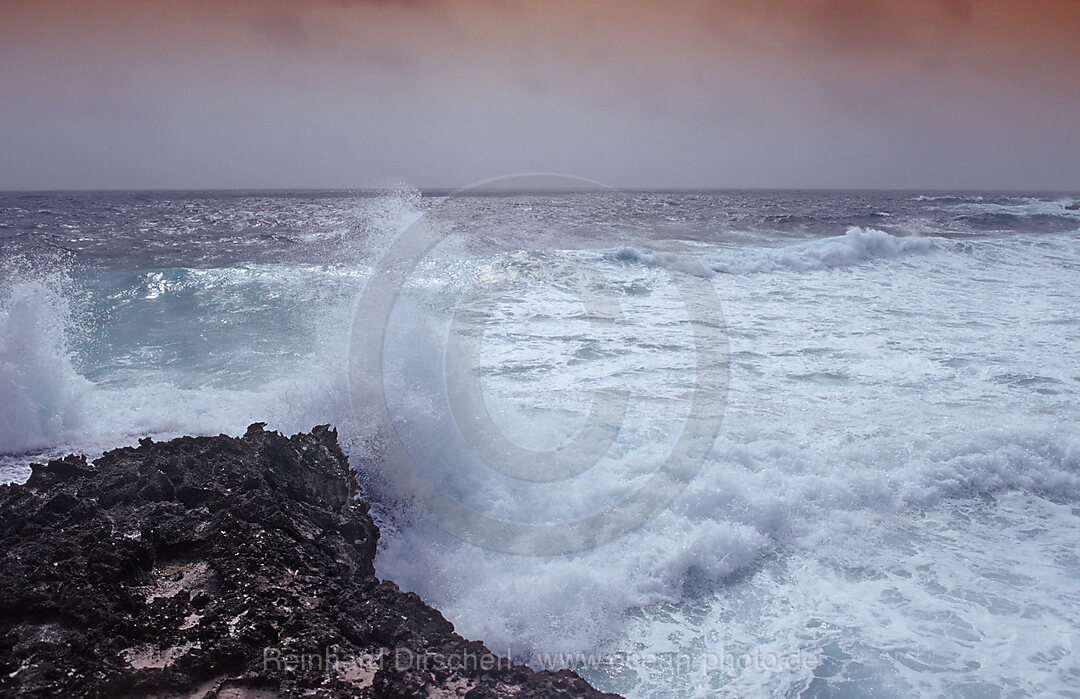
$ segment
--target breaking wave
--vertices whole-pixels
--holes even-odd
[[[69,331],[74,321],[65,277],[57,272],[36,277],[9,278],[0,301],[0,394],[4,398],[0,410],[0,453],[23,452],[46,448],[72,439],[86,425],[86,402],[93,386],[75,370],[69,347]]]
[[[623,248],[615,253],[615,260],[638,263],[692,273],[703,271],[721,274],[749,274],[782,271],[806,272],[816,270],[856,265],[880,259],[887,259],[914,253],[925,253],[939,248],[941,243],[938,239],[918,236],[898,236],[876,229],[850,228],[845,235],[826,238],[779,248],[738,249],[702,258],[700,266],[675,253],[648,251],[631,248]]]

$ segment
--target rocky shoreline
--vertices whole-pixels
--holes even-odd
[[[186,437],[162,443],[141,439],[139,447],[114,450],[91,463],[75,455],[34,467],[26,484],[0,486],[0,692],[4,695],[86,697],[397,697],[452,698],[615,697],[598,692],[571,671],[537,672],[491,653],[482,643],[461,638],[437,610],[375,575],[373,560],[379,535],[334,431],[325,426],[287,438],[256,423],[241,437]]]

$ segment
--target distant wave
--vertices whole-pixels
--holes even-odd
[[[1058,205],[1059,210],[1050,213],[1036,210],[1024,211],[1018,213],[1000,209],[957,216],[957,220],[978,231],[1025,232],[1064,232],[1075,228],[1078,215],[1074,212],[1065,210],[1063,205]]]
[[[913,198],[913,201],[924,202],[962,203],[973,202],[980,202],[984,201],[984,197],[980,196],[971,196],[971,197],[955,195],[918,195]]]
[[[850,228],[847,234],[779,248],[756,248],[732,251],[711,258],[699,267],[681,256],[670,253],[647,251],[625,247],[614,254],[618,261],[638,263],[693,273],[703,270],[723,274],[752,274],[786,270],[799,272],[855,265],[878,259],[891,258],[912,253],[924,253],[935,249],[940,243],[934,238],[911,236],[897,236],[872,228]]]
[[[982,196],[969,197],[955,196],[934,196],[920,195],[912,201],[924,203],[932,202],[938,206],[928,207],[942,214],[952,214],[955,218],[948,225],[960,224],[962,230],[1002,232],[1066,232],[1075,227],[1080,211],[1076,207],[1076,201],[1070,197],[1003,196],[985,200]]]

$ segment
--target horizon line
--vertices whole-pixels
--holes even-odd
[[[95,188],[0,189],[0,196],[21,195],[100,194],[222,194],[290,193],[341,194],[382,194],[400,191],[404,188],[415,190],[422,196],[445,196],[455,194],[484,196],[495,195],[567,194],[606,192],[639,194],[775,192],[821,193],[836,192],[915,193],[1026,193],[1080,195],[1080,188],[1047,189],[1041,188],[911,187],[665,187],[527,188],[414,187],[402,184],[397,186],[367,187],[231,187]]]

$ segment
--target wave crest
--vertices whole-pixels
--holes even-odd
[[[873,228],[851,228],[842,236],[831,237],[779,248],[737,249],[702,261],[702,266],[706,272],[721,274],[749,274],[782,271],[802,272],[855,265],[879,259],[893,258],[911,253],[923,253],[936,249],[939,244],[938,239],[916,236],[898,236]],[[622,248],[614,254],[616,261],[638,263],[691,273],[701,273],[699,268],[677,254],[665,252],[644,251],[632,248]]]

